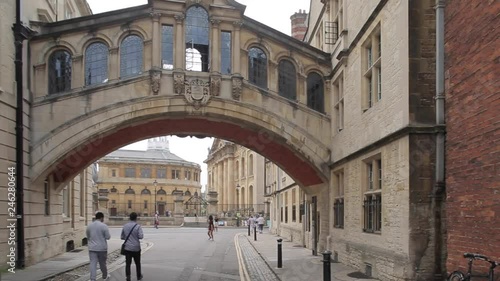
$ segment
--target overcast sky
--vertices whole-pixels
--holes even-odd
[[[245,15],[261,22],[290,36],[290,16],[300,10],[309,10],[309,4],[310,0],[237,0],[238,2],[247,6]],[[204,188],[207,181],[207,167],[203,162],[206,158],[208,154],[208,148],[212,145],[213,138],[200,139],[192,137],[180,138],[172,136],[169,137],[170,143],[170,151],[182,158],[188,161],[195,162],[201,165],[202,169],[201,182]],[[94,14],[140,5],[146,4],[148,0],[87,0]],[[124,147],[127,149],[146,150],[147,146],[147,141],[143,141]]]

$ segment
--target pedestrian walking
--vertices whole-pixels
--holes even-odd
[[[141,269],[141,249],[140,240],[144,237],[142,228],[137,222],[137,213],[133,212],[130,215],[130,221],[124,225],[121,234],[121,239],[125,240],[124,244],[126,263],[125,269],[126,273],[126,280],[129,281],[131,280],[131,263],[133,258],[136,268],[137,280],[142,280],[143,277]]]
[[[102,273],[103,280],[109,280],[108,278],[106,260],[107,262],[107,253],[108,249],[107,242],[110,238],[109,229],[107,225],[103,223],[104,219],[104,214],[101,212],[97,212],[95,216],[95,220],[89,224],[86,230],[90,263],[90,281],[96,281],[97,269],[97,263],[99,263],[100,269]]]
[[[158,229],[159,221],[159,216],[158,212],[155,212],[154,219],[154,225],[156,229]]]
[[[252,231],[252,234],[255,229],[256,225],[256,221],[254,217],[252,216],[250,216],[249,219],[249,224]]]
[[[214,222],[215,230],[217,233],[218,231],[218,226],[219,220],[217,216],[216,216],[214,220],[215,224]]]
[[[213,216],[211,215],[209,216],[208,225],[209,223],[208,228],[208,232],[209,240],[214,240],[213,235],[214,227],[214,223]]]
[[[261,234],[263,233],[264,221],[263,215],[261,215],[257,218],[257,222],[259,229],[259,233]]]

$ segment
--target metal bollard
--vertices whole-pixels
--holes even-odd
[[[277,263],[278,263],[277,267],[280,268],[282,268],[282,243],[283,239],[277,239],[278,245],[278,259]]]
[[[330,251],[326,251],[324,252],[323,253],[323,281],[331,281],[331,256],[332,252]]]
[[[254,241],[257,241],[257,229],[254,225]]]
[[[251,235],[250,230],[251,232],[250,228],[250,224],[248,224],[248,235],[249,237]]]

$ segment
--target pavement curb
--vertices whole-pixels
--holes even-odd
[[[273,273],[277,279],[277,280],[282,281],[282,279],[280,277],[269,263],[267,259],[263,256],[253,244],[251,240],[252,239],[249,239],[247,235],[242,235],[246,237],[249,242],[249,243],[257,253],[262,259],[268,267]]]

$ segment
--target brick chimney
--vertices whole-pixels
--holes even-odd
[[[305,10],[298,10],[300,11],[294,14],[290,17],[291,21],[291,36],[297,39],[302,41],[303,40],[307,30],[307,21],[308,13],[305,12]]]

